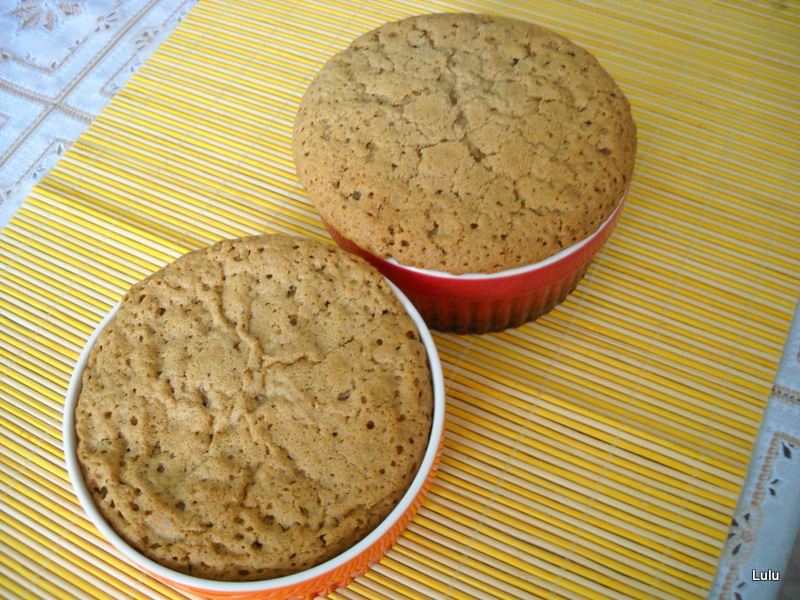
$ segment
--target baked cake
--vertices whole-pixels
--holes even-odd
[[[383,258],[392,257],[403,265],[460,274],[467,272],[490,273],[535,263],[591,235],[612,213],[631,183],[636,149],[636,129],[627,98],[592,54],[557,33],[528,22],[481,14],[448,13],[423,15],[388,23],[359,37],[349,47],[330,58],[309,86],[299,105],[294,127],[293,150],[298,178],[327,225],[364,250]]]
[[[309,568],[349,548],[382,521],[401,498],[419,468],[431,427],[432,391],[426,352],[415,325],[383,277],[363,260],[320,242],[282,235],[264,235],[224,241],[183,256],[131,288],[92,349],[76,409],[79,464],[94,501],[111,526],[138,551],[168,568],[198,577],[231,581],[267,579]]]

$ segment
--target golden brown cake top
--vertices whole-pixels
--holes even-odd
[[[410,484],[424,454],[431,423],[432,393],[426,353],[414,323],[380,274],[360,258],[311,240],[277,234],[221,242],[184,256],[131,288],[90,354],[76,411],[78,455],[87,486],[103,515],[118,532],[143,554],[170,568],[199,577],[227,580],[268,579],[312,566],[352,546],[388,514]]]
[[[592,55],[560,35],[531,23],[486,15],[451,13],[419,16],[388,23],[359,37],[346,49],[330,58],[309,86],[299,106],[294,128],[293,151],[299,180],[324,220],[347,238],[377,256],[395,258],[400,264],[455,273],[493,272],[536,262],[592,234],[613,211],[631,181],[636,149],[636,130],[626,96]]]

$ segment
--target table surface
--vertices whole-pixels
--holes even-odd
[[[5,193],[8,221],[0,235],[0,597],[184,598],[127,564],[88,522],[74,495],[64,465],[61,429],[65,389],[78,355],[96,325],[130,285],[182,254],[220,239],[264,232],[286,232],[332,242],[296,180],[290,149],[293,117],[303,90],[326,59],[361,33],[389,20],[426,12],[464,10],[529,19],[560,32],[594,53],[627,94],[640,132],[635,179],[618,228],[575,292],[549,315],[517,329],[486,335],[433,334],[445,369],[448,405],[446,438],[440,469],[427,499],[396,546],[371,570],[333,598],[762,598],[774,596],[779,582],[754,580],[752,571],[783,570],[798,524],[800,433],[800,323],[792,320],[800,290],[800,73],[800,8],[796,2],[376,2],[206,0],[168,3],[152,1],[181,23],[139,36],[141,65],[123,53],[116,68],[136,64],[90,116],[33,179],[19,206],[8,209],[14,190]],[[32,29],[45,38],[89,6],[22,2],[1,18],[16,19],[18,36]],[[122,2],[106,1],[91,25],[120,44],[126,27]],[[5,50],[0,93],[18,93],[24,60],[10,61]],[[5,140],[0,122],[0,168],[22,145]]]

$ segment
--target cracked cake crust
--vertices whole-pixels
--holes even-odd
[[[409,486],[423,457],[431,425],[432,395],[426,352],[412,320],[381,275],[361,259],[311,240],[279,234],[227,240],[184,256],[132,287],[91,351],[76,411],[79,463],[96,505],[115,530],[140,552],[169,568],[199,577],[223,580],[267,579],[308,568],[342,552],[363,537],[388,514]]]
[[[300,103],[294,126],[293,153],[299,181],[326,222],[356,244],[379,257],[394,257],[400,264],[454,273],[490,273],[537,262],[590,235],[610,216],[631,181],[636,150],[636,130],[626,96],[592,55],[560,35],[531,23],[486,15],[449,13],[418,16],[386,24],[365,34],[326,63],[309,86]]]

